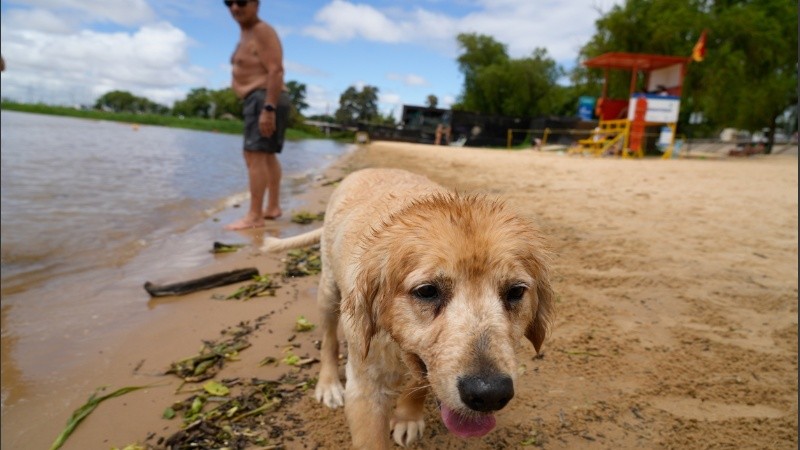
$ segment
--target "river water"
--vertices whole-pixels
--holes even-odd
[[[90,342],[148,320],[147,294],[141,287],[144,281],[180,280],[180,275],[207,264],[212,241],[235,242],[244,238],[239,233],[223,231],[223,224],[237,219],[247,208],[247,177],[241,152],[241,136],[3,111],[1,117],[1,201],[2,351],[3,407],[8,396],[6,386],[17,381],[57,375],[57,369],[76,364],[83,349],[91,349]],[[283,166],[282,205],[286,214],[303,206],[298,197],[334,161],[351,147],[325,140],[288,141],[280,158]],[[134,288],[142,295],[129,295]]]

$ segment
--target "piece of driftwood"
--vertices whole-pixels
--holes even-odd
[[[156,285],[148,281],[144,284],[144,288],[151,296],[155,297],[177,295],[182,295],[198,291],[231,284],[244,281],[251,280],[260,273],[257,268],[247,268],[245,269],[239,269],[228,272],[219,273],[183,282],[161,285]]]

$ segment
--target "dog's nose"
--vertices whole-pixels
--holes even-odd
[[[460,398],[470,409],[481,412],[487,412],[500,410],[513,398],[514,392],[513,381],[507,374],[491,374],[489,375],[471,375],[460,378],[458,382],[458,387]]]

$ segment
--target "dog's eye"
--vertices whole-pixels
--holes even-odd
[[[524,295],[527,290],[527,286],[523,285],[514,285],[509,287],[505,293],[505,301],[509,303],[516,303],[522,300]]]
[[[419,286],[412,290],[412,295],[418,299],[429,302],[437,301],[440,296],[440,291],[435,285],[431,284],[424,284]]]

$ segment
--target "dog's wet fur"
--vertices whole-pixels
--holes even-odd
[[[317,299],[322,312],[321,368],[315,397],[332,409],[344,405],[354,448],[390,448],[392,439],[405,447],[424,435],[424,400],[431,390],[440,404],[443,422],[451,432],[463,437],[480,436],[494,428],[494,414],[512,400],[517,382],[516,348],[526,337],[539,352],[552,322],[554,297],[548,274],[548,261],[543,239],[533,223],[499,200],[482,195],[466,195],[450,191],[421,176],[395,169],[366,169],[347,176],[332,194],[325,216],[325,227],[293,238],[266,240],[264,251],[280,251],[321,241],[322,272]],[[337,329],[340,315],[349,352],[346,389],[339,379]]]

